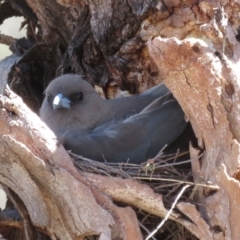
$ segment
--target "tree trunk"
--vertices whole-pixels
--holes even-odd
[[[1,156],[0,181],[8,192],[10,198],[24,221],[16,226],[24,228],[25,239],[47,238],[38,232],[41,232],[53,239],[82,239],[87,236],[99,236],[99,239],[143,239],[136,215],[131,206],[145,211],[162,218],[171,213],[168,218],[183,225],[198,239],[238,239],[240,235],[238,220],[240,200],[238,162],[240,152],[239,103],[239,74],[237,70],[240,54],[238,29],[239,25],[239,4],[232,1],[136,1],[84,1],[10,0],[0,4],[0,20],[21,13],[27,20],[27,39],[15,40],[11,47],[13,51],[22,57],[14,64],[9,62],[10,69],[7,81],[11,89],[21,96],[28,107],[13,93],[9,89],[0,99],[1,110],[0,115],[0,148]],[[148,186],[129,179],[106,177],[76,170],[72,160],[50,131],[31,110],[38,113],[43,97],[42,93],[53,77],[69,72],[83,74],[88,81],[101,87],[106,98],[113,98],[123,89],[135,94],[163,81],[178,100],[193,128],[198,141],[197,150],[190,145],[190,152],[192,159],[192,171],[196,189],[195,205],[183,200],[177,204],[178,211],[169,212],[164,205],[161,195],[156,193]],[[130,205],[125,207],[118,207],[111,199]],[[0,86],[7,80],[4,74]],[[3,62],[0,66],[2,72]]]

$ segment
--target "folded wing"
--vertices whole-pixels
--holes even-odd
[[[60,140],[64,144],[65,148],[71,150],[75,153],[88,158],[99,161],[118,162],[126,162],[128,159],[130,163],[140,163],[145,161],[150,158],[154,157],[166,144],[169,144],[175,140],[183,131],[186,125],[183,112],[177,101],[173,98],[171,93],[167,93],[166,95],[157,99],[139,113],[124,120],[125,121],[109,122],[90,131],[82,132],[67,131]]]

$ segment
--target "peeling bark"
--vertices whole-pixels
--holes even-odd
[[[84,175],[88,180],[90,182],[111,197],[113,200],[126,203],[130,205],[143,210],[151,214],[164,218],[168,211],[164,206],[162,200],[162,196],[153,192],[152,189],[145,185],[140,184],[129,179],[110,178],[92,174],[84,173]],[[178,214],[174,212],[171,214],[169,219],[179,222],[200,239],[210,239],[211,233],[209,227],[205,221],[199,214],[194,205],[190,204],[180,203],[178,205],[179,210],[181,211],[191,219],[191,221],[186,220]]]
[[[138,236],[137,239],[141,239],[141,234],[136,226],[131,231],[127,230],[125,221],[135,218],[135,213],[128,209],[120,209],[112,204],[111,200],[89,184],[84,177],[79,174],[73,165],[72,161],[62,146],[58,144],[54,135],[41,121],[38,117],[34,114],[21,102],[20,98],[15,96],[9,92],[13,100],[1,96],[1,106],[0,123],[1,131],[0,150],[2,154],[1,159],[0,181],[5,184],[17,194],[22,200],[27,208],[31,220],[34,225],[43,230],[53,239],[76,239],[85,235],[99,235],[106,237],[102,239],[111,239],[111,235],[117,231],[119,235],[125,236],[125,239],[132,239],[133,236]]]
[[[207,35],[214,44],[210,47],[205,41],[196,39],[189,39],[179,40],[175,38],[163,39],[159,37],[149,41],[149,50],[161,73],[164,77],[164,81],[171,90],[181,105],[192,125],[199,142],[199,146],[205,150],[204,154],[201,160],[201,175],[206,182],[209,181],[218,185],[220,190],[213,192],[204,192],[204,199],[200,202],[204,207],[205,213],[204,217],[210,226],[213,234],[213,239],[237,239],[240,234],[237,222],[238,217],[240,213],[237,199],[240,199],[239,182],[234,176],[237,174],[239,165],[238,160],[240,151],[238,134],[239,130],[239,75],[236,70],[238,64],[235,60],[239,48],[239,44],[236,40],[231,42],[232,31],[231,27],[224,24],[224,19],[220,18],[218,24],[213,24],[215,19],[203,28],[209,30]],[[215,53],[219,50],[219,45],[223,44],[221,37],[215,40],[209,37],[221,33],[229,44],[223,47],[220,56]],[[230,58],[224,50],[230,46],[233,53]],[[224,33],[215,26],[220,26],[223,22]],[[223,16],[220,8],[215,17]]]
[[[196,200],[199,206],[182,202],[177,205],[179,211],[188,217],[188,221],[175,212],[170,217],[182,224],[200,239],[238,239],[240,235],[238,228],[239,224],[239,149],[240,134],[239,107],[239,65],[240,49],[239,16],[240,6],[237,1],[188,0],[184,1],[173,0],[165,1],[116,1],[107,0],[103,1],[61,0],[56,1],[38,0],[10,0],[1,4],[0,13],[7,13],[1,15],[0,23],[9,16],[22,15],[27,19],[27,38],[23,49],[20,41],[15,42],[11,49],[20,56],[16,63],[11,60],[4,72],[5,62],[1,62],[1,91],[7,82],[14,91],[18,93],[33,111],[37,113],[42,101],[42,94],[47,85],[54,76],[70,72],[84,75],[88,81],[101,87],[106,98],[113,98],[120,90],[127,90],[131,93],[141,92],[152,86],[164,81],[181,105],[192,125],[198,140],[198,152],[191,148],[191,154],[196,157],[199,151],[204,153],[198,164],[192,165],[194,181],[210,182],[219,186],[218,191],[207,188],[197,187]],[[133,181],[103,177],[90,174],[79,174],[65,150],[57,143],[54,135],[20,101],[17,97],[10,98],[1,96],[0,129],[0,148],[1,156],[0,181],[14,191],[24,203],[34,226],[41,229],[53,239],[77,239],[88,235],[101,235],[101,239],[119,238],[130,239],[142,239],[135,214],[129,207],[123,208],[116,207],[109,198],[129,204],[161,217],[167,212],[162,203],[162,196],[156,194],[149,188]]]

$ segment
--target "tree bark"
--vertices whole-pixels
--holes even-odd
[[[101,87],[106,98],[115,97],[122,90],[126,89],[131,93],[139,93],[152,86],[164,81],[179,102],[192,126],[198,141],[198,150],[189,147],[193,159],[204,153],[198,163],[193,161],[192,168],[195,184],[199,183],[217,185],[217,188],[197,187],[197,207],[188,202],[177,203],[178,213],[172,212],[170,219],[179,222],[200,239],[239,239],[239,177],[238,168],[240,132],[239,124],[239,76],[238,69],[240,52],[238,27],[239,23],[238,12],[240,8],[238,3],[233,1],[166,1],[162,2],[153,0],[145,1],[82,1],[12,0],[0,5],[0,15],[7,17],[21,13],[27,20],[27,39],[15,42],[10,48],[21,57],[14,65],[11,60],[7,81],[11,88],[19,95],[32,111],[37,114],[43,98],[42,93],[51,79],[55,76],[69,72],[83,74],[88,81]],[[168,212],[162,201],[162,196],[155,193],[149,187],[127,179],[109,178],[88,173],[79,173],[74,166],[68,154],[57,142],[54,135],[11,91],[7,91],[7,96],[0,98],[0,151],[1,155],[0,182],[7,186],[23,219],[29,219],[24,222],[25,236],[29,238],[33,233],[32,226],[54,239],[81,239],[86,236],[100,236],[100,239],[142,239],[135,212],[129,207],[121,208],[115,205],[110,198],[141,209],[163,218]],[[6,83],[6,72],[2,79],[1,87]],[[8,13],[2,15],[7,7]],[[187,219],[182,216],[181,211]]]
[[[130,218],[134,221],[135,215],[133,211],[129,208],[121,209],[113,205],[109,198],[90,185],[83,176],[79,174],[73,165],[72,161],[62,146],[58,144],[54,135],[41,121],[36,115],[32,114],[28,108],[23,106],[19,98],[15,97],[12,103],[9,99],[1,97],[1,158],[2,164],[0,181],[5,184],[16,193],[23,202],[27,209],[33,225],[43,230],[50,235],[51,238],[66,239],[77,239],[81,236],[88,235],[101,235],[99,239],[111,239],[111,235],[118,231],[118,235],[122,235],[124,224],[123,218],[119,214],[125,215],[125,219]],[[127,230],[124,232],[126,239],[141,239],[140,234],[137,230],[132,232],[130,237]]]
[[[208,38],[213,44],[211,47],[204,41],[200,39],[189,39],[179,40],[176,38],[163,39],[159,37],[149,41],[149,50],[158,67],[160,72],[164,77],[164,81],[178,100],[191,123],[198,139],[198,145],[206,151],[201,159],[201,170],[200,175],[205,182],[209,181],[216,184],[221,188],[217,191],[204,191],[204,197],[200,203],[204,206],[201,209],[201,215],[208,222],[213,234],[213,239],[237,239],[239,236],[238,219],[239,213],[238,202],[240,198],[238,172],[239,165],[238,160],[240,151],[239,138],[239,74],[237,70],[239,63],[239,53],[240,45],[234,37],[232,27],[228,24],[226,16],[222,8],[218,8],[215,13],[215,17],[207,24],[203,25],[200,29]]]

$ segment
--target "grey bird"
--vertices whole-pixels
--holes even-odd
[[[99,161],[140,163],[152,158],[167,144],[171,143],[182,133],[186,126],[183,112],[178,103],[164,84],[161,84],[149,89],[143,93],[137,95],[109,100],[102,99],[100,95],[96,92],[92,85],[85,81],[81,75],[69,74],[57,78],[50,83],[45,92],[45,97],[40,110],[40,117],[56,135],[59,141],[63,144],[66,149],[84,157]]]

